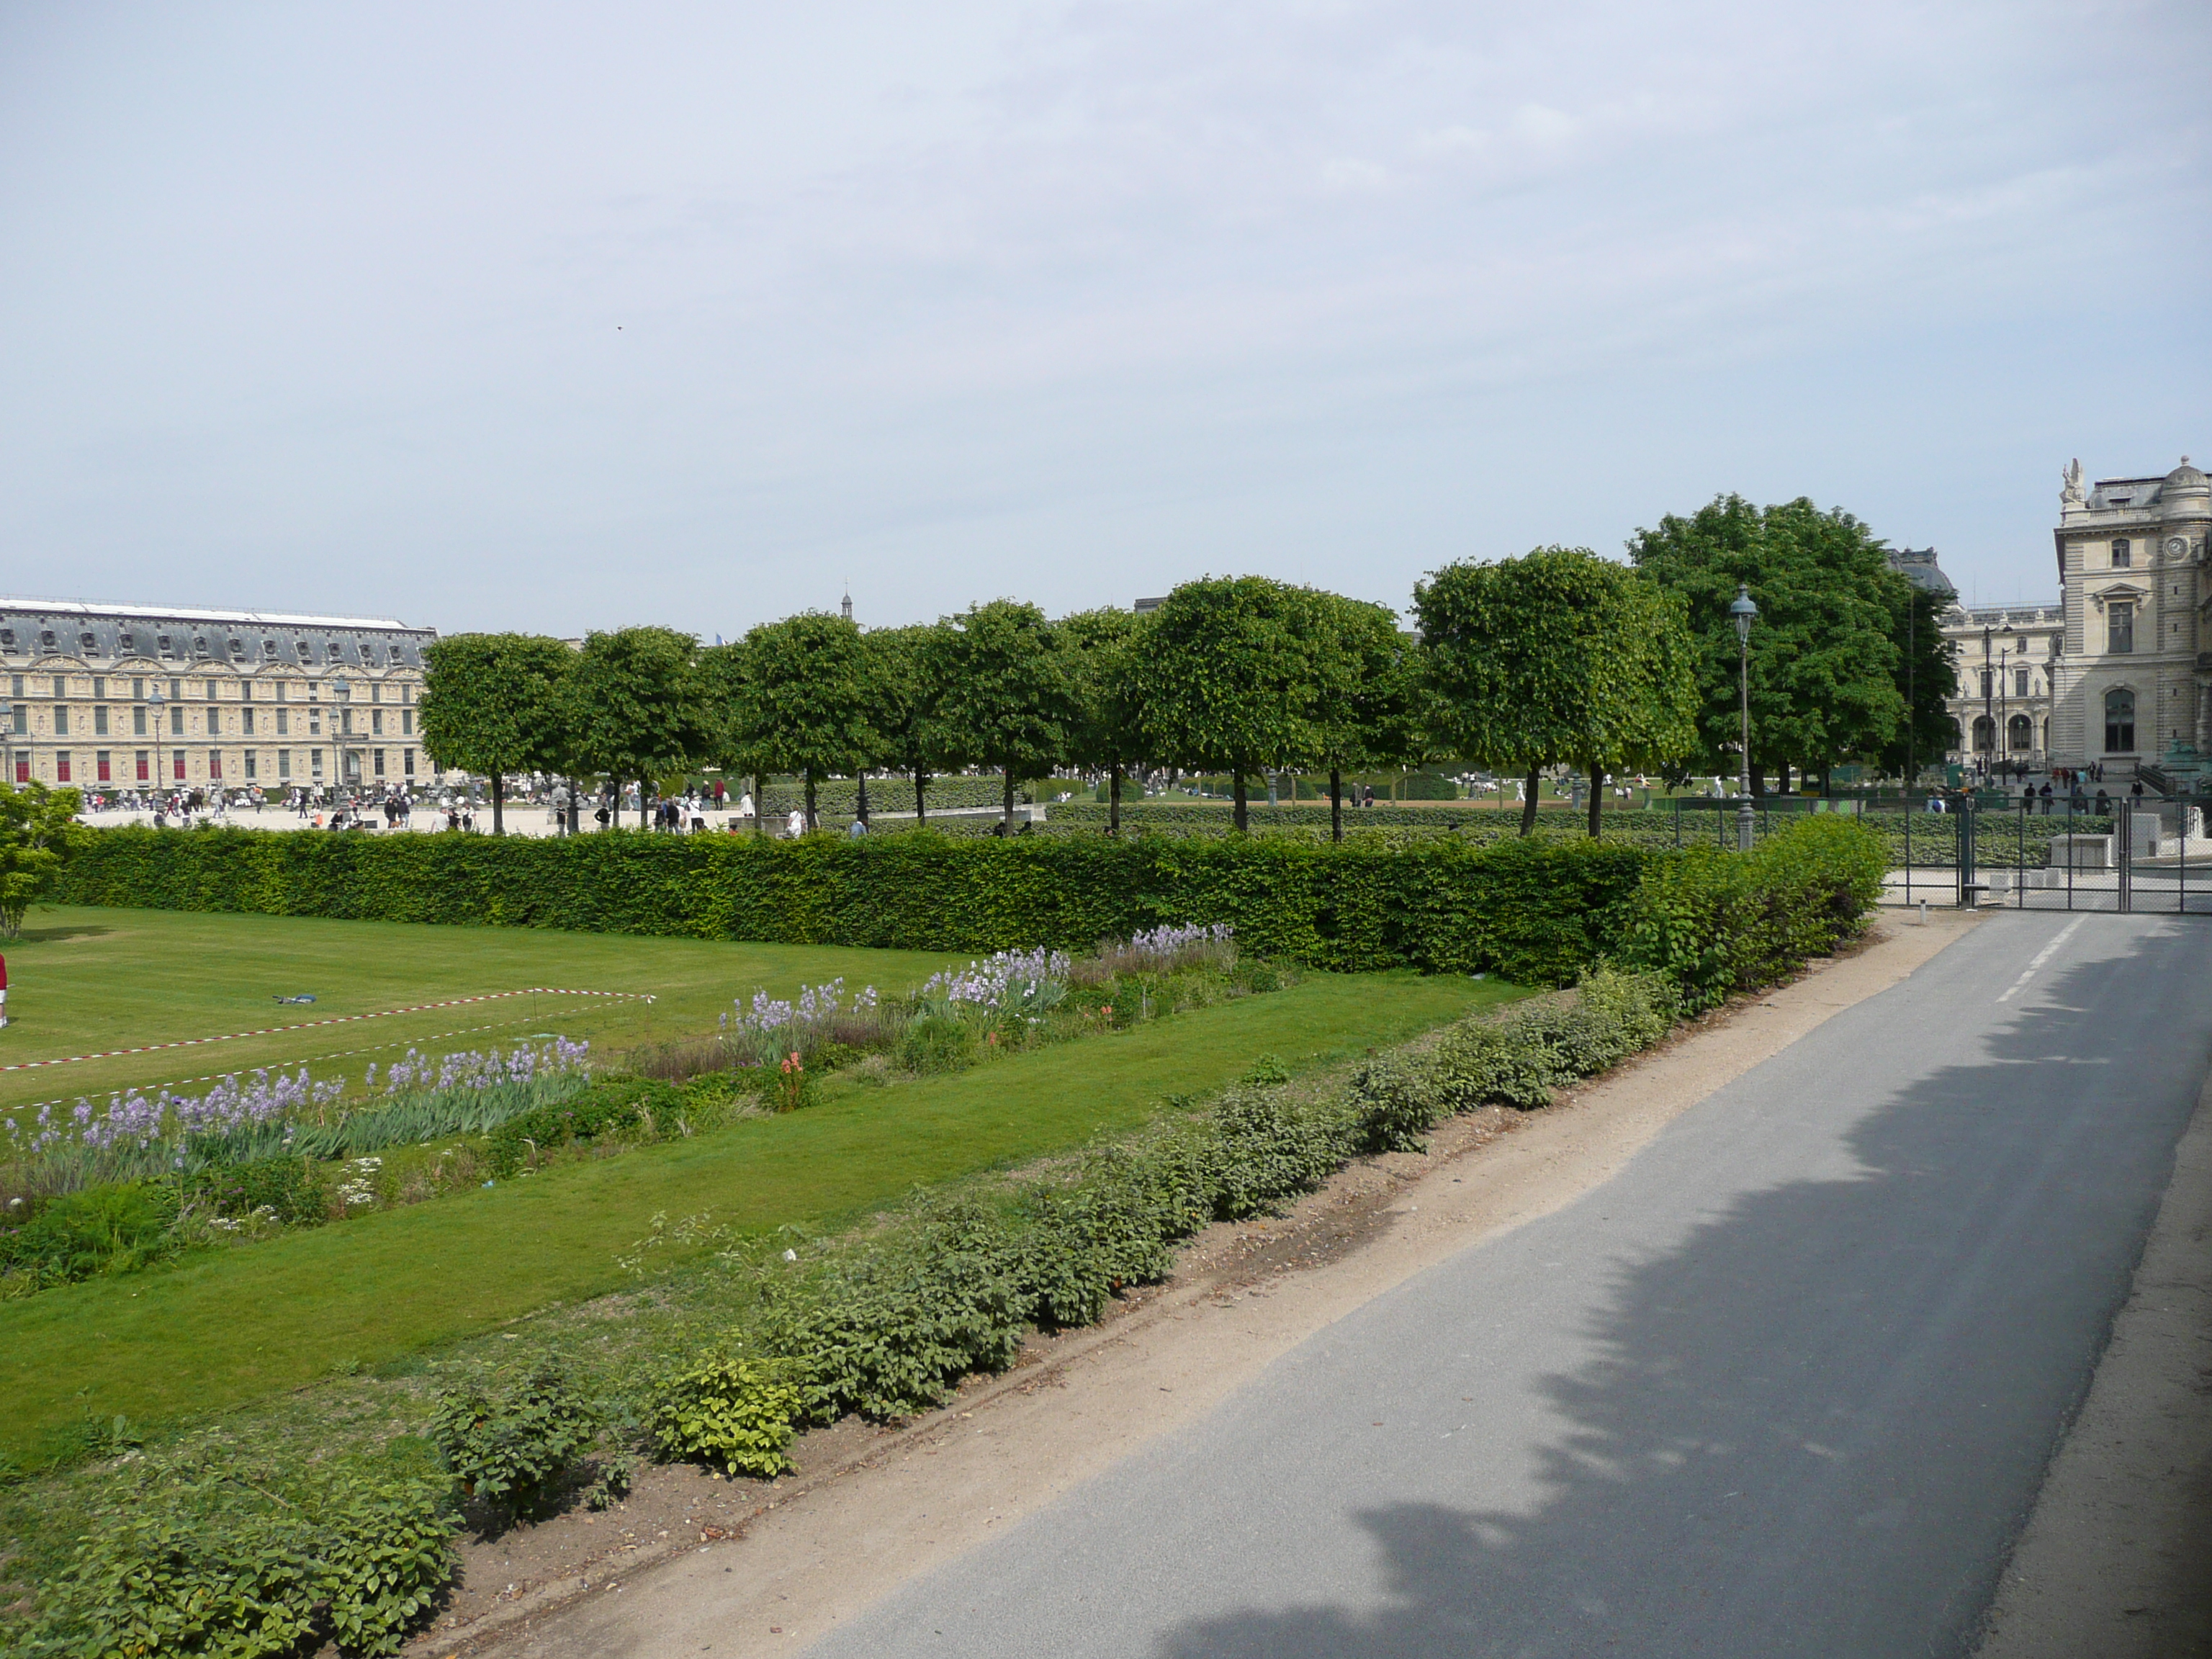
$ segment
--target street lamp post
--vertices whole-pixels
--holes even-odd
[[[1741,745],[1740,757],[1740,805],[1738,815],[1738,850],[1747,852],[1753,847],[1754,814],[1751,798],[1749,765],[1749,728],[1747,665],[1748,640],[1752,625],[1759,612],[1745,585],[1740,584],[1739,594],[1729,608],[1739,638],[1741,725]]]
[[[345,748],[341,734],[343,719],[339,705],[346,703],[349,695],[349,683],[342,672],[332,679],[333,702],[330,709],[334,762],[332,785],[335,812],[341,811],[347,798],[344,785]]]
[[[156,756],[154,782],[154,793],[156,803],[155,810],[157,819],[162,815],[159,801],[165,785],[161,732],[162,716],[167,700],[158,682],[152,689],[148,700],[152,711]]]

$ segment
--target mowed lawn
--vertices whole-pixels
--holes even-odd
[[[734,999],[763,988],[787,998],[800,984],[845,977],[851,989],[872,981],[887,995],[902,994],[957,957],[922,953],[247,915],[43,906],[32,909],[21,939],[6,945],[11,1024],[0,1032],[0,1066],[319,1021],[531,988],[641,994],[655,1001],[582,996],[515,997],[81,1063],[0,1072],[0,1111],[50,1099],[101,1101],[109,1091],[314,1060],[316,1074],[358,1076],[370,1061],[387,1061],[416,1041],[440,1053],[553,1030],[606,1048],[709,1031]],[[276,997],[313,994],[313,1004],[278,1004]]]
[[[1270,1053],[1297,1067],[1405,1039],[1480,1006],[1520,994],[1496,982],[1397,974],[1312,976],[1293,988],[986,1064],[958,1076],[850,1091],[797,1115],[744,1122],[702,1136],[194,1259],[173,1270],[67,1286],[0,1307],[0,1449],[22,1456],[59,1425],[121,1412],[147,1422],[234,1405],[307,1383],[340,1366],[368,1365],[484,1330],[538,1308],[607,1291],[626,1282],[614,1259],[643,1235],[653,1212],[699,1213],[756,1234],[789,1223],[830,1228],[898,1200],[917,1184],[1022,1163],[1146,1121],[1170,1092],[1196,1093],[1224,1085]]]

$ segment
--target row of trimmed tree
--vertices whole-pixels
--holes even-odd
[[[1285,771],[1328,775],[1339,836],[1344,773],[1455,759],[1528,778],[1522,831],[1533,826],[1540,774],[1565,765],[1590,775],[1590,833],[1599,829],[1597,781],[1606,771],[1734,771],[1739,718],[1736,641],[1726,606],[1744,582],[1762,608],[1751,658],[1754,769],[1813,767],[1943,748],[1942,699],[1952,684],[1934,601],[1891,569],[1880,544],[1851,517],[1800,501],[1760,510],[1730,496],[1638,536],[1626,565],[1580,549],[1547,547],[1514,560],[1450,564],[1415,587],[1419,634],[1403,634],[1389,608],[1255,576],[1187,582],[1147,614],[1100,609],[1050,619],[1032,605],[1001,599],[929,624],[864,631],[842,617],[811,612],[760,625],[736,643],[706,647],[674,629],[638,627],[591,635],[577,651],[556,640],[519,635],[459,635],[430,647],[422,716],[425,744],[439,763],[490,779],[495,829],[503,829],[504,779],[526,772],[644,784],[698,767],[802,779],[810,827],[823,778],[890,770],[912,778],[921,816],[932,776],[975,767],[1000,772],[1008,823],[1020,782],[1066,768],[1108,777],[1114,830],[1126,775],[1146,766],[1229,775],[1238,830],[1247,827],[1247,781]]]

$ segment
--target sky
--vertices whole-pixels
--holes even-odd
[[[1154,595],[1200,574],[1267,574],[1402,607],[1425,572],[1556,542],[1619,556],[1634,531],[1726,493],[1845,507],[1895,545],[1933,546],[1966,598],[2049,599],[2060,470],[2077,455],[2093,477],[2166,472],[2186,453],[2212,465],[2212,5],[2182,3],[1830,3],[936,0],[936,4],[199,4],[0,5],[0,592],[133,603],[397,616],[414,625],[560,633],[656,622],[720,637],[850,594],[864,624],[904,623],[1007,595],[1060,612]]]

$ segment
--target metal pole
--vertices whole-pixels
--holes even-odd
[[[2027,814],[2031,808],[2031,805],[2024,796],[2021,804],[2021,816],[2018,824],[2017,865],[2015,878],[2016,908],[2025,909],[2026,838],[2027,825]]]
[[[1905,803],[1905,820],[1904,840],[1905,871],[1905,895],[1908,908],[1912,902],[1913,872],[1912,867],[1911,826],[1914,815],[1914,804],[1909,797]]]
[[[2124,915],[2132,910],[2132,821],[2134,807],[2130,799],[2124,796],[2118,800],[2112,821],[2114,824],[2115,861],[2118,866],[2118,908]]]
[[[1752,805],[1748,762],[1749,729],[1747,671],[1747,629],[1740,635],[1740,685],[1741,697],[1740,806],[1738,815],[1738,850],[1750,851],[1753,843],[1753,811]]]

